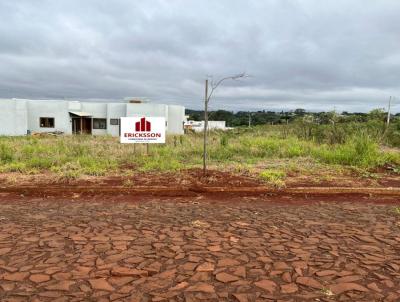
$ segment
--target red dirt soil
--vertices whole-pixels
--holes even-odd
[[[192,169],[178,172],[172,172],[160,173],[156,172],[136,173],[130,176],[91,177],[86,179],[72,180],[58,180],[49,174],[45,175],[25,176],[19,175],[13,183],[9,182],[6,177],[0,177],[0,193],[8,198],[13,196],[36,197],[78,198],[84,196],[96,196],[100,198],[104,196],[122,196],[128,200],[133,196],[196,196],[203,195],[213,198],[214,196],[221,200],[229,200],[234,196],[260,196],[267,195],[277,199],[310,200],[321,198],[328,200],[344,200],[351,201],[366,197],[371,201],[374,200],[374,195],[394,195],[390,198],[375,197],[380,202],[397,201],[400,197],[400,190],[396,189],[400,187],[400,175],[385,175],[380,178],[380,182],[385,182],[386,186],[382,187],[378,182],[372,188],[369,182],[354,178],[354,186],[358,189],[353,192],[345,187],[350,187],[351,179],[344,183],[330,182],[304,182],[304,177],[296,182],[296,178],[291,178],[287,180],[288,185],[286,189],[279,190],[266,184],[260,180],[249,175],[237,174],[212,170],[208,170],[205,177],[201,169]],[[385,187],[394,187],[394,190],[390,190],[385,194]],[[343,189],[335,188],[342,184]]]
[[[227,187],[247,187],[265,185],[263,181],[255,176],[245,172],[241,173],[234,173],[215,170],[208,170],[205,177],[201,169],[188,169],[175,172],[139,172],[126,168],[125,172],[133,171],[132,175],[129,174],[121,176],[122,172],[118,175],[86,177],[82,179],[62,179],[51,173],[46,173],[30,175],[26,175],[18,173],[4,173],[0,175],[0,186],[6,186],[14,184],[21,185],[64,185],[66,184],[79,186],[96,184],[101,185],[118,186],[126,184],[129,181],[130,185],[139,186],[168,186],[172,184],[178,185]],[[400,187],[400,174],[384,172],[381,171],[376,173],[374,178],[362,177],[355,175],[338,175],[335,177],[330,176],[331,180],[321,180],[321,175],[311,175],[289,174],[285,182],[288,187],[349,187],[366,186]]]

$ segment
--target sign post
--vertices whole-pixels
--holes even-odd
[[[133,143],[150,144],[157,143],[164,144],[166,139],[166,127],[165,118],[161,117],[121,117],[121,130],[120,143]]]

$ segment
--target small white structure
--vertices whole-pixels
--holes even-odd
[[[204,131],[204,126],[205,122],[203,121],[196,121],[190,120],[184,123],[184,125],[185,129],[189,129],[194,131],[196,132],[200,132]],[[208,121],[208,130],[227,130],[232,128],[226,128],[226,121]]]
[[[24,135],[35,132],[61,132],[65,134],[82,134],[105,135],[119,136],[120,130],[120,117],[141,117],[145,116],[158,117],[164,117],[166,121],[167,134],[183,134],[184,130],[183,126],[185,121],[185,110],[184,106],[146,103],[136,101],[120,103],[116,102],[112,103],[90,102],[71,101],[63,100],[36,100],[14,99],[0,99],[0,135],[7,135],[11,136]]]

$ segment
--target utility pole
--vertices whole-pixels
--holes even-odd
[[[208,79],[206,79],[205,82],[205,91],[204,110],[204,128],[203,155],[203,174],[205,177],[206,173],[206,166],[207,146],[207,138],[208,118],[208,104],[209,100],[208,93]]]
[[[388,108],[387,123],[386,122],[387,129],[389,128],[391,113],[390,114],[391,108],[391,104],[392,96],[390,96],[389,101]]]

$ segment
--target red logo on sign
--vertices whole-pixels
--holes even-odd
[[[135,130],[138,132],[147,132],[151,131],[151,124],[148,120],[147,122],[144,116],[143,118],[141,118],[139,122],[136,122],[135,126]]]

